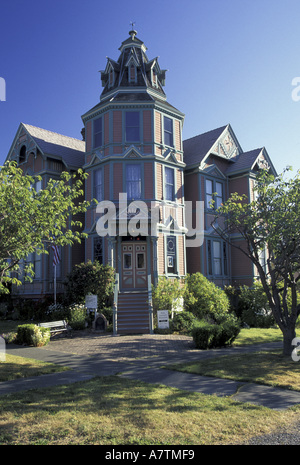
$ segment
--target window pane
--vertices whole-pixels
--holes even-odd
[[[101,237],[97,237],[95,238],[94,239],[94,261],[98,261],[101,265],[103,262],[103,244],[102,239]]]
[[[126,141],[129,142],[134,141],[138,141],[140,140],[139,119],[139,112],[126,112]]]
[[[127,165],[126,168],[126,184],[128,199],[131,200],[136,200],[141,198],[142,197],[141,192],[141,165],[137,164],[135,165]]]
[[[93,197],[97,199],[99,203],[101,200],[102,202],[102,169],[98,169],[94,171],[94,190]]]
[[[216,275],[220,275],[222,274],[221,261],[221,243],[216,241],[214,241],[213,244],[214,263],[214,274]]]
[[[168,118],[169,117],[164,117],[164,139],[165,145],[167,145],[173,147],[173,123],[172,119]]]
[[[123,260],[124,260],[123,263],[123,268],[126,269],[131,269],[132,267],[132,254],[130,253],[126,253],[125,255],[124,253]]]
[[[142,269],[145,268],[145,254],[143,251],[142,253],[138,253],[137,256],[137,267],[138,269]]]
[[[216,193],[217,195],[222,197],[223,195],[223,191],[222,187],[223,187],[221,183],[217,182],[216,183]]]
[[[174,201],[175,196],[174,181],[174,170],[171,168],[165,168],[165,196],[166,200],[173,201]]]
[[[93,125],[94,143],[94,148],[102,145],[102,117],[98,118],[93,121]]]
[[[211,180],[206,180],[206,193],[208,194],[212,194],[213,192],[213,184]]]

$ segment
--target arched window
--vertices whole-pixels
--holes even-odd
[[[27,146],[23,145],[20,150],[19,155],[19,163],[25,162],[26,158],[26,147]]]

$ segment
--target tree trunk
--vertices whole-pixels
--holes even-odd
[[[283,355],[286,356],[291,356],[291,354],[294,348],[292,345],[292,340],[296,337],[295,328],[288,328],[283,331]]]

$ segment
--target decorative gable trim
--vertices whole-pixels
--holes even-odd
[[[124,154],[122,158],[135,159],[139,159],[144,158],[141,152],[133,145],[129,146],[131,147],[128,147]]]
[[[200,170],[207,175],[225,180],[226,178],[226,177],[215,164],[209,166],[201,168],[200,166]]]

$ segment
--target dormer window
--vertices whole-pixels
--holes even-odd
[[[114,71],[112,68],[109,73],[109,87],[112,87],[114,84]]]
[[[152,72],[152,83],[154,87],[157,87],[158,86],[157,81],[157,74],[155,69],[153,69]]]
[[[129,83],[136,83],[137,81],[137,77],[136,66],[135,68],[134,64],[131,64],[128,69],[128,79]]]

